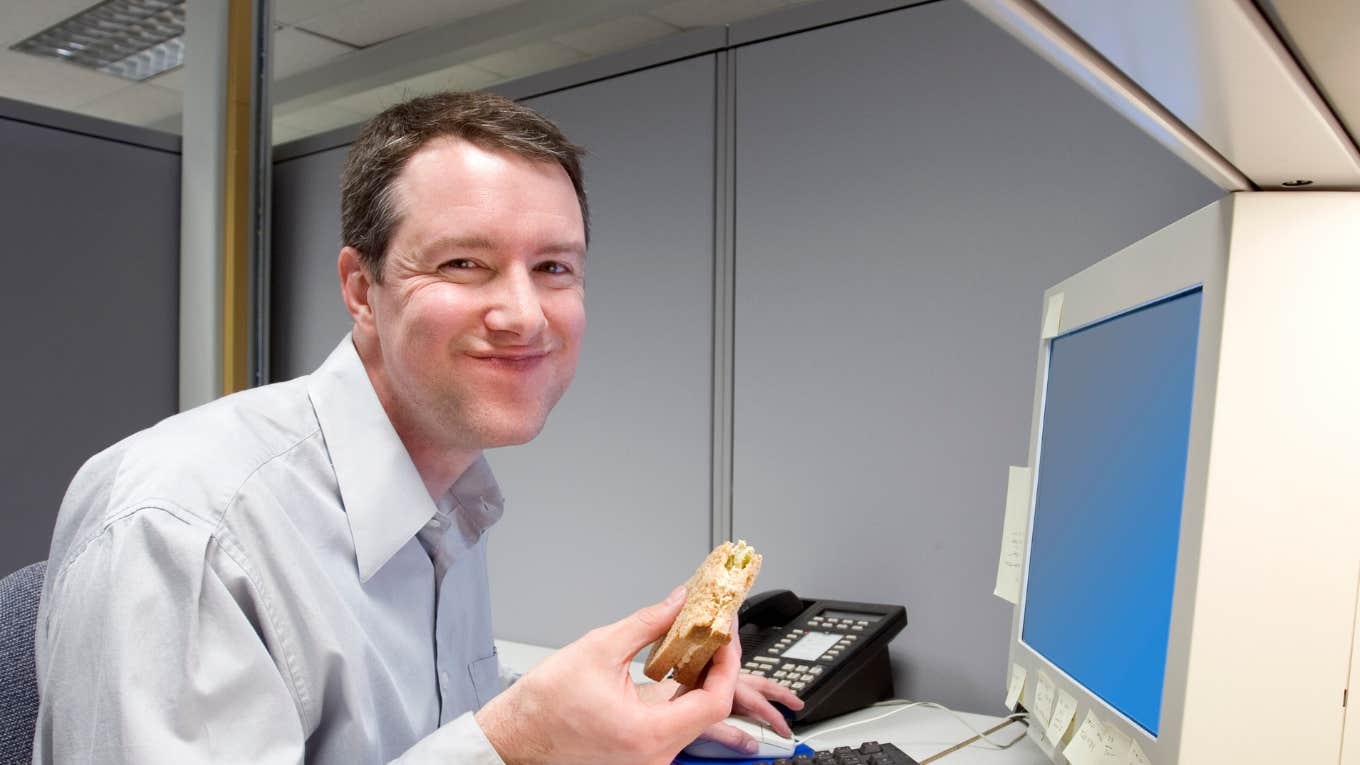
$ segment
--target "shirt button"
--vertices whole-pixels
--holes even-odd
[[[442,526],[442,523],[440,519],[436,517],[437,518],[432,518],[429,522],[430,527],[438,528]]]

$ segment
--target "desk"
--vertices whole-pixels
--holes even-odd
[[[941,710],[922,707],[915,707],[894,714],[884,719],[817,737],[809,744],[818,750],[876,740],[883,743],[892,743],[917,760],[923,760],[975,735],[951,715]],[[1002,751],[990,750],[975,743],[933,761],[942,765],[1051,765],[1050,761],[1034,742],[1024,735],[1024,727],[1015,723],[990,736],[1005,743],[1021,737],[1014,746]],[[497,639],[495,643],[502,665],[519,672],[525,672],[553,653],[554,649]],[[848,723],[872,718],[890,711],[893,707],[872,707],[808,726],[796,728],[795,735],[801,738]],[[959,713],[974,728],[985,730],[1001,722],[1002,718],[969,713]],[[634,681],[645,682],[641,662],[633,662],[631,669]]]

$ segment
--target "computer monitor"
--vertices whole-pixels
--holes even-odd
[[[1135,744],[1150,763],[1336,762],[1342,739],[1360,583],[1360,450],[1348,471],[1333,454],[1360,444],[1327,416],[1345,411],[1360,428],[1360,386],[1347,395],[1338,386],[1338,373],[1360,383],[1360,364],[1346,362],[1338,343],[1360,337],[1360,300],[1331,282],[1360,275],[1352,261],[1360,241],[1360,194],[1306,202],[1280,193],[1230,196],[1058,284],[1045,294],[1047,336],[1041,340],[1033,412],[1023,578],[1012,627],[1010,660],[1026,674],[1019,705],[1031,713],[1032,735],[1057,763],[1099,732],[1099,746],[1120,749],[1109,758],[1077,761],[1124,763]],[[1060,707],[1071,717],[1046,735]]]

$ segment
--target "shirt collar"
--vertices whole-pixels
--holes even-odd
[[[326,361],[308,378],[308,391],[329,453],[353,539],[360,580],[366,582],[434,516],[437,508],[380,402],[348,333]],[[483,456],[454,483],[453,492],[479,535],[500,517],[502,498]]]
[[[503,513],[503,496],[488,464],[483,454],[455,482],[450,490],[455,505],[453,509],[460,532],[468,545],[475,543],[486,530],[500,519]]]

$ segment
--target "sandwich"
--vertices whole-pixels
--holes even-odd
[[[653,680],[660,682],[673,670],[675,679],[684,686],[695,687],[702,671],[719,648],[730,640],[737,611],[755,580],[762,564],[762,557],[742,539],[735,543],[725,541],[711,552],[686,584],[687,596],[684,606],[666,635],[652,646],[644,666],[644,674]]]

